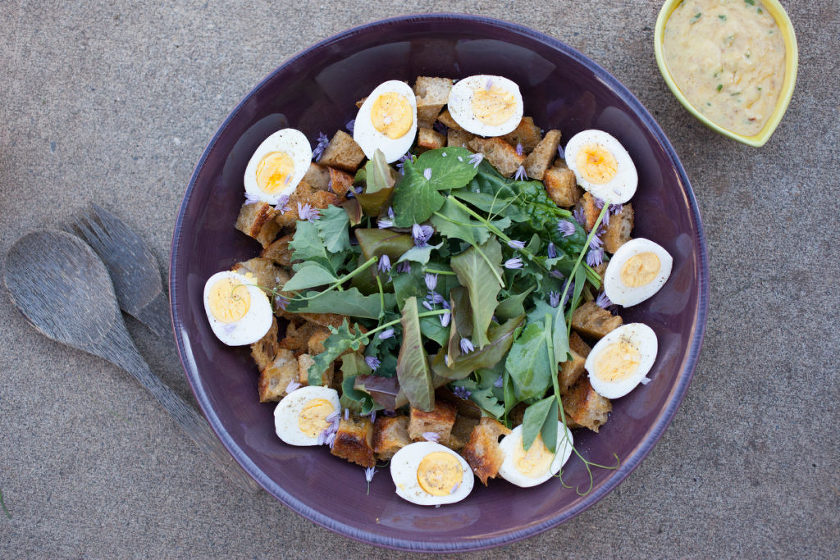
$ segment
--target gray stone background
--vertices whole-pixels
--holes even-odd
[[[477,13],[521,23],[563,40],[605,66],[649,107],[672,141],[694,185],[709,241],[711,304],[705,344],[692,386],[669,429],[645,462],[613,493],[574,520],[536,537],[500,549],[463,555],[468,558],[545,557],[840,557],[840,438],[838,434],[838,330],[838,195],[840,2],[785,2],[798,32],[800,59],[797,89],[786,117],[766,147],[754,149],[716,135],[695,121],[669,93],[655,66],[652,41],[659,1],[519,2],[324,2],[318,3],[22,1],[0,0],[0,250],[3,254],[19,235],[34,228],[59,224],[89,199],[116,210],[150,243],[163,268],[168,263],[170,240],[180,200],[194,165],[214,131],[238,100],[271,70],[294,53],[345,28],[392,15],[430,10]],[[0,485],[9,516],[0,511],[0,558],[208,557],[361,558],[410,557],[353,542],[308,523],[265,493],[253,497],[231,488],[135,381],[109,364],[38,337],[4,295],[0,302]],[[159,340],[131,319],[128,326],[149,364],[182,394],[192,399],[171,340]]]

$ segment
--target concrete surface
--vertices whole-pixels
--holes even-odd
[[[678,105],[659,76],[653,59],[652,32],[659,1],[521,2],[405,2],[238,3],[37,2],[0,0],[0,252],[4,253],[22,232],[58,223],[89,199],[116,209],[148,240],[161,263],[167,263],[173,224],[185,185],[206,142],[239,98],[283,60],[308,45],[345,28],[395,14],[429,10],[479,13],[514,21],[558,37],[595,59],[622,80],[654,113],[679,152],[699,198],[709,243],[711,274],[711,304],[706,341],[694,381],[671,427],[645,462],[611,495],[573,521],[530,540],[465,558],[766,557],[824,558],[840,556],[840,438],[838,434],[838,330],[838,188],[840,3],[786,1],[799,36],[800,74],[793,102],[777,133],[762,150],[743,146],[705,129]],[[264,493],[252,498],[230,488],[135,381],[104,362],[39,338],[3,295],[0,299],[0,485],[9,516],[0,511],[0,558],[206,557],[211,558],[401,558],[410,557],[352,542],[306,522]],[[143,354],[184,396],[189,394],[173,345],[128,322]]]

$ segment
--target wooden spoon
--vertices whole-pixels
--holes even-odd
[[[103,358],[130,373],[154,396],[199,448],[214,458],[217,466],[242,488],[255,492],[260,487],[242,470],[218,439],[206,420],[153,373],[137,350],[124,324],[111,280],[103,263],[90,247],[74,235],[59,231],[37,231],[20,238],[8,251],[4,281],[13,302],[36,329],[49,338]]]

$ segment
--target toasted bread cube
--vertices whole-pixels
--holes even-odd
[[[451,431],[448,441],[442,443],[454,450],[459,451],[467,444],[474,429],[478,424],[481,419],[458,414]]]
[[[367,98],[367,96],[364,97],[356,101],[355,104],[357,108],[361,108]]]
[[[328,190],[330,178],[329,169],[312,161],[302,179],[313,188],[317,190]]]
[[[448,441],[453,426],[456,418],[456,410],[455,406],[447,402],[438,400],[435,404],[435,408],[432,411],[428,412],[412,407],[410,410],[409,437],[415,441],[421,441],[425,439],[423,433],[434,433],[438,435],[441,443]]]
[[[468,143],[468,147],[474,151],[482,153],[487,160],[503,175],[507,177],[511,177],[525,161],[525,156],[517,154],[515,148],[500,138],[496,137],[488,138],[483,138],[475,137]]]
[[[235,225],[236,229],[257,240],[264,247],[268,246],[277,236],[281,227],[276,223],[275,219],[278,213],[273,207],[262,201],[254,203],[247,203],[242,206]]]
[[[567,419],[567,425],[572,423],[568,422],[570,418],[575,426],[585,427],[595,432],[607,421],[612,406],[609,400],[595,392],[590,383],[588,377],[583,376],[561,399]]]
[[[542,139],[542,133],[540,128],[534,124],[533,118],[529,116],[525,116],[521,120],[516,129],[507,135],[501,137],[513,146],[520,144],[526,154],[532,152]]]
[[[443,135],[429,128],[419,128],[418,133],[417,146],[427,149],[436,149],[444,146],[446,139]]]
[[[259,371],[261,371],[274,361],[276,355],[280,348],[278,337],[278,326],[276,318],[273,317],[271,326],[268,332],[258,341],[251,345],[251,353],[252,357],[256,363]]]
[[[599,339],[618,327],[622,325],[623,321],[621,317],[617,315],[613,315],[608,311],[600,307],[594,302],[586,302],[575,310],[572,316],[572,328],[585,336],[595,339]]]
[[[242,274],[251,274],[255,279],[257,285],[266,290],[271,290],[278,286],[282,286],[289,278],[288,273],[284,270],[276,265],[272,260],[261,257],[255,257],[247,261],[239,262],[232,267],[232,270]]]
[[[548,195],[558,206],[566,208],[574,206],[579,201],[584,191],[577,184],[574,172],[564,165],[550,168],[546,170],[543,179]]]
[[[591,231],[596,222],[601,210],[596,204],[596,199],[590,192],[584,192],[584,193],[576,205],[576,209],[578,207],[583,209],[584,217],[585,221],[584,228],[587,232]]]
[[[331,454],[364,467],[374,467],[376,463],[373,446],[373,426],[368,417],[351,417],[345,420],[342,416],[337,431]]]
[[[511,431],[495,419],[488,417],[482,417],[478,424],[473,430],[468,442],[461,451],[461,454],[471,467],[474,473],[486,487],[488,479],[496,477],[499,469],[504,460],[504,454],[499,447],[500,436],[508,435]]]
[[[557,154],[557,149],[560,143],[561,135],[559,130],[554,129],[547,132],[544,137],[527,157],[524,162],[525,170],[529,177],[533,179],[542,180],[546,171],[554,160]]]
[[[449,94],[453,83],[452,79],[446,78],[425,77],[419,76],[416,81],[413,89],[416,97],[418,125],[422,125],[431,128],[441,110],[448,100]]]
[[[353,184],[354,177],[351,175],[342,171],[329,167],[329,174],[330,178],[328,188],[334,193],[342,197],[349,191]]]
[[[577,332],[573,331],[569,337],[569,346],[571,350],[572,350],[584,358],[588,357],[591,350],[590,346],[584,341]]]
[[[316,324],[305,321],[301,321],[293,315],[294,319],[290,320],[286,328],[285,334],[279,343],[279,347],[293,351],[297,355],[304,353],[307,349],[309,339],[320,327]]]
[[[298,374],[298,361],[291,350],[279,349],[272,363],[271,363],[261,371],[258,384],[259,399],[261,403],[278,401],[286,394],[286,389],[291,382],[297,380]]]
[[[314,331],[309,338],[307,344],[308,353],[312,355],[316,355],[325,351],[324,342],[331,334],[328,329],[318,326]]]
[[[585,358],[573,350],[570,350],[571,358],[561,364],[558,376],[558,380],[561,394],[566,393],[572,385],[574,385],[584,372]]]
[[[474,135],[464,130],[449,129],[447,133],[447,146],[462,147],[468,147],[470,141],[477,137]]]
[[[354,173],[365,156],[363,151],[350,135],[340,129],[333,137],[324,151],[319,162],[322,165],[337,168],[349,172]]]
[[[437,121],[441,123],[449,129],[449,131],[463,131],[462,127],[455,121],[448,109],[444,109],[437,117]]]
[[[299,218],[298,211],[299,205],[309,204],[312,208],[323,209],[332,204],[337,206],[344,198],[332,192],[313,189],[311,185],[302,181],[298,185],[294,193],[291,195],[287,205],[288,210],[276,216],[276,222],[282,227],[292,227]]]
[[[392,417],[378,415],[375,421],[373,429],[373,449],[376,455],[380,459],[385,460],[389,459],[400,449],[411,443],[408,433],[408,425],[409,421],[408,417],[403,415]]]
[[[312,356],[308,354],[302,354],[297,357],[298,365],[298,377],[297,381],[303,385],[309,385],[308,369],[314,364],[314,360]],[[331,363],[327,369],[322,374],[320,385],[332,386],[334,375],[334,363]]]
[[[604,243],[604,249],[609,253],[614,253],[625,243],[630,240],[630,235],[634,226],[634,211],[631,203],[623,204],[621,211],[615,215],[611,215],[605,233],[601,236]]]
[[[263,249],[261,257],[271,260],[278,265],[286,268],[291,267],[292,261],[292,250],[288,247],[293,238],[293,234],[289,234],[279,238]]]

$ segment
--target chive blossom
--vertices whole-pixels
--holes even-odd
[[[380,367],[381,363],[379,359],[374,356],[367,356],[365,358],[365,362],[374,372]]]
[[[557,258],[558,254],[556,248],[556,247],[553,242],[549,242],[547,249],[547,253],[548,257],[553,259]]]
[[[377,337],[381,340],[385,340],[393,337],[395,332],[393,328],[388,328],[380,333]]]
[[[329,138],[322,132],[318,135],[316,147],[312,150],[313,158],[316,162],[319,161],[324,151],[329,143]]]
[[[526,171],[524,165],[520,165],[516,171],[514,175],[514,179],[518,181],[525,181],[529,178]]]
[[[469,338],[462,338],[460,342],[460,348],[463,354],[468,354],[472,352],[476,349],[473,344]]]
[[[517,257],[516,258],[512,258],[505,261],[503,265],[506,269],[519,269],[523,268],[523,263],[521,258]]]
[[[558,221],[557,225],[557,229],[564,237],[568,237],[575,234],[576,230],[575,225],[571,222],[567,220],[563,219]]]
[[[510,240],[507,245],[513,249],[520,250],[524,249],[525,246],[525,242],[517,240]]]
[[[391,264],[389,256],[386,254],[382,254],[379,260],[378,266],[377,267],[380,272],[386,273],[390,272],[391,268]]]
[[[484,155],[482,153],[478,152],[473,154],[468,158],[468,162],[474,166],[474,168],[477,168],[483,160],[484,159]]]

